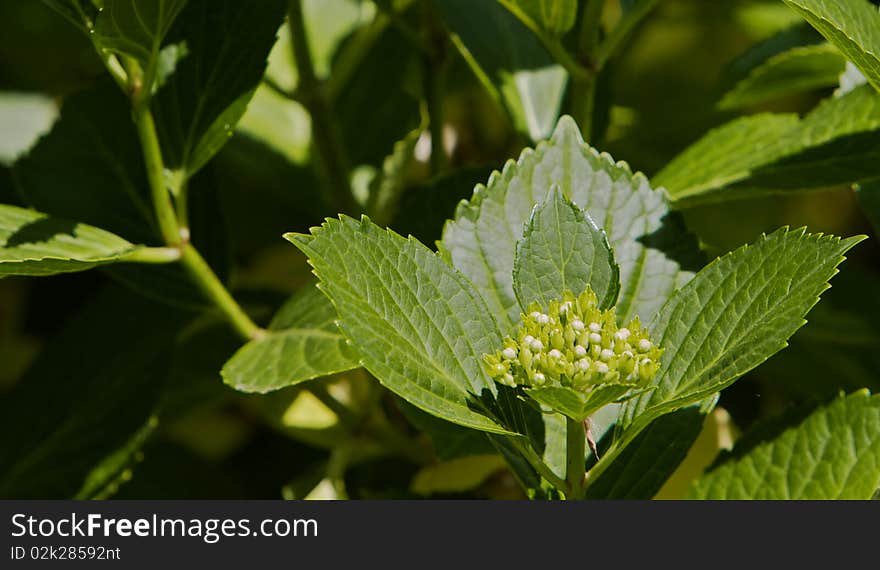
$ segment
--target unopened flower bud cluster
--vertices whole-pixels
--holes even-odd
[[[533,302],[522,316],[522,323],[517,338],[505,337],[502,349],[497,353],[484,355],[484,361],[490,375],[495,381],[512,387],[518,385],[530,387],[555,386],[570,387],[579,391],[588,392],[596,385],[618,383],[646,385],[657,372],[662,349],[651,342],[637,317],[625,327],[618,328],[614,309],[599,311],[596,294],[589,288],[576,298],[572,292],[565,292],[562,299],[552,301],[546,309]]]

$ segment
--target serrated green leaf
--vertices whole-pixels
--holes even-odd
[[[790,231],[783,228],[716,260],[701,271],[668,301],[649,326],[654,342],[665,348],[659,372],[653,381],[656,390],[630,401],[624,406],[622,427],[634,435],[657,417],[703,399],[721,390],[786,346],[790,336],[805,323],[804,317],[815,304],[844,259],[843,254],[864,237],[843,239],[819,234],[806,234],[804,230]]]
[[[149,82],[155,77],[161,48],[174,22],[186,4],[188,0],[153,0],[146,2],[135,0],[104,0],[103,7],[95,21],[93,30],[90,36],[98,49],[133,58],[139,62]]]
[[[579,294],[589,286],[597,294],[600,309],[608,309],[615,304],[619,290],[619,270],[604,232],[596,227],[595,223],[576,206],[565,198],[558,186],[554,186],[546,200],[534,208],[522,238],[517,244],[513,273],[513,286],[520,306],[524,312],[532,301],[537,301],[543,306],[548,306],[551,300],[562,298],[564,290]]]
[[[876,89],[880,90],[880,14],[877,7],[866,0],[785,0],[785,2],[797,12],[833,44],[864,73],[868,80]]]
[[[846,65],[846,59],[837,49],[829,44],[818,44],[809,46],[797,47],[781,53],[769,59],[754,69],[731,90],[726,93],[719,103],[721,109],[733,109],[762,103],[775,99],[809,90],[837,85]]]
[[[383,385],[418,407],[451,422],[490,432],[507,433],[496,421],[475,410],[475,397],[496,392],[482,365],[482,355],[496,349],[503,341],[498,327],[479,295],[465,278],[419,242],[381,229],[366,218],[359,221],[343,217],[327,220],[323,226],[312,229],[312,235],[287,234],[287,238],[307,255],[321,282],[321,287],[336,307],[342,332],[352,341],[364,365]]]
[[[526,391],[527,395],[536,401],[569,418],[579,421],[583,421],[601,408],[612,403],[619,403],[635,396],[644,390],[636,390],[637,384],[609,384],[595,387],[590,393],[585,393],[566,387],[554,387],[534,388]]]
[[[569,75],[553,59],[530,30],[496,1],[476,2],[468,0],[439,0],[434,3],[453,35],[453,41],[477,76],[495,99],[501,103],[511,116],[514,126],[533,140],[543,139],[550,134],[557,119]]]
[[[139,248],[135,245],[109,232],[87,225],[48,216],[35,211],[8,205],[0,205],[0,276],[15,275],[42,276],[87,270],[96,266],[119,261]]]
[[[868,86],[862,86],[840,97],[827,99],[801,120],[795,114],[763,114],[737,119],[710,132],[679,155],[654,177],[653,184],[667,188],[676,205],[680,207],[787,191],[827,188],[857,182],[863,179],[877,176],[876,161],[880,148],[877,130],[880,126],[880,95]]]
[[[625,163],[615,163],[609,155],[599,153],[584,143],[577,126],[571,118],[563,116],[550,140],[524,151],[517,162],[509,161],[501,173],[494,172],[486,186],[478,185],[471,200],[460,204],[454,220],[447,223],[439,246],[444,256],[471,280],[506,330],[512,330],[518,322],[520,310],[514,292],[512,280],[515,250],[534,205],[544,201],[553,185],[558,185],[565,197],[587,212],[599,228],[606,232],[620,270],[620,294],[616,305],[619,319],[624,323],[637,315],[648,321],[672,293],[693,276],[689,269],[698,255],[693,237],[686,233],[679,219],[668,211],[664,192],[652,190],[643,174],[633,174]]]
[[[871,499],[880,485],[880,396],[871,396],[867,389],[842,398],[815,411],[799,424],[788,429],[774,439],[759,444],[745,451],[734,448],[732,459],[711,470],[695,482],[690,497],[697,499],[724,500],[794,500]]]
[[[32,147],[41,136],[48,132],[58,116],[58,106],[51,98],[40,94],[27,93],[0,92],[0,125],[3,125],[3,131],[0,135],[0,166],[9,166]]]
[[[71,498],[77,494],[100,490],[116,476],[118,469],[135,450],[132,444],[154,413],[162,391],[175,332],[181,329],[191,317],[150,302],[119,289],[109,289],[81,309],[46,346],[16,387],[0,398],[0,482],[0,498]]]
[[[184,177],[190,177],[212,158],[227,141],[244,112],[265,71],[267,58],[276,39],[276,33],[283,20],[285,4],[282,0],[264,0],[253,3],[245,3],[234,0],[190,0],[179,16],[177,24],[169,37],[170,42],[186,44],[187,53],[153,99],[152,103],[166,167],[182,171]]]
[[[300,383],[315,378],[356,368],[359,364],[355,353],[347,346],[344,338],[335,325],[336,312],[327,298],[313,286],[309,285],[291,297],[277,313],[270,324],[267,336],[250,342],[240,349],[223,367],[222,374],[225,383],[240,391],[264,393]]]

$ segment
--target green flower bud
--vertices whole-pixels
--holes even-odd
[[[483,359],[488,373],[495,381],[510,386],[568,386],[587,393],[597,385],[613,383],[648,384],[657,372],[662,351],[650,339],[637,318],[623,327],[618,327],[614,309],[602,310],[598,309],[598,300],[592,289],[588,288],[578,296],[566,290],[560,300],[553,300],[545,308],[536,302],[530,304],[527,312],[521,315],[522,325],[514,338],[506,337],[498,353],[484,355]]]

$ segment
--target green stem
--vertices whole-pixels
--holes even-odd
[[[138,249],[127,255],[122,259],[123,261],[148,264],[157,264],[172,263],[178,261],[181,257],[181,252],[179,248],[167,247],[144,247]]]
[[[579,126],[583,137],[586,142],[591,142],[593,135],[593,119],[595,108],[595,99],[597,83],[595,78],[589,77],[573,80],[572,86],[571,97],[572,115],[576,122]]]
[[[265,336],[265,331],[256,325],[235,300],[224,285],[201,255],[189,242],[182,246],[181,263],[196,284],[203,292],[219,308],[241,337],[248,341]]]
[[[149,105],[148,98],[139,98],[135,96],[133,105],[134,119],[139,135],[149,183],[152,195],[152,200],[161,235],[166,245],[177,248],[183,242],[180,232],[171,194],[165,183],[164,165],[155,124]]]
[[[562,491],[567,497],[570,492],[568,482],[559,477],[536,453],[529,444],[525,442],[519,437],[513,437],[509,439],[517,449],[529,463],[541,476],[558,490]]]
[[[566,69],[572,78],[582,77],[590,74],[590,71],[573,58],[557,38],[548,34],[544,29],[527,14],[514,2],[510,0],[497,0],[501,4],[533,33],[556,62]]]
[[[577,55],[578,59],[582,64],[586,64],[593,69],[598,68],[589,63],[589,59],[599,42],[599,32],[605,0],[588,0],[586,5],[582,13],[577,45]]]
[[[623,42],[640,22],[654,9],[660,0],[644,0],[622,18],[610,33],[599,48],[596,55],[596,64],[599,69],[603,68],[607,61],[612,57]]]
[[[306,32],[301,0],[289,0],[289,24],[294,58],[297,68],[299,79],[297,92],[301,94],[302,103],[309,110],[312,121],[312,135],[317,156],[329,194],[338,211],[354,215],[360,211],[352,193],[349,181],[350,170],[338,126],[331,113],[326,94],[315,72]]]
[[[433,4],[429,1],[425,7],[425,27],[431,48],[429,53],[423,56],[423,86],[429,121],[429,126],[431,141],[431,153],[430,157],[431,175],[437,177],[447,169],[448,159],[443,141],[444,101],[446,85],[447,60],[446,53],[446,35],[437,25]]]
[[[567,455],[566,464],[566,479],[569,490],[568,499],[579,499],[583,498],[585,475],[585,445],[586,437],[583,423],[566,417],[566,437],[567,441],[566,450]]]
[[[325,386],[319,383],[315,382],[308,386],[308,388],[314,396],[337,416],[339,420],[345,427],[351,431],[356,431],[361,423],[361,418],[357,417],[348,407],[331,395]]]

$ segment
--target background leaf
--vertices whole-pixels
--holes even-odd
[[[694,241],[685,231],[679,219],[669,212],[663,192],[652,189],[643,175],[633,174],[625,163],[616,163],[606,154],[600,154],[584,143],[574,121],[563,116],[550,140],[541,143],[533,150],[524,151],[517,162],[509,161],[501,173],[494,172],[486,186],[478,185],[471,200],[460,205],[454,220],[447,223],[440,246],[442,254],[470,279],[483,296],[492,313],[497,315],[506,330],[511,330],[518,321],[520,311],[512,285],[515,248],[534,205],[545,200],[551,188],[557,184],[565,197],[584,210],[607,235],[620,269],[620,294],[617,304],[618,317],[623,323],[637,315],[648,321],[674,290],[689,280],[693,274],[687,270],[699,264],[700,256]]]
[[[865,390],[843,397],[813,413],[799,424],[791,427],[774,439],[760,443],[746,450],[735,447],[730,458],[696,481],[691,493],[691,498],[717,500],[744,500],[871,499],[880,485],[880,398]]]
[[[34,93],[0,92],[0,124],[3,130],[3,135],[0,139],[0,165],[9,166],[35,144],[40,136],[48,132],[58,115],[57,104],[48,97]]]
[[[838,98],[827,99],[801,120],[792,114],[763,114],[736,119],[711,131],[680,154],[653,178],[653,184],[667,188],[676,206],[685,207],[703,203],[741,198],[776,192],[828,188],[876,177],[876,159],[880,150],[880,95],[869,86],[862,86]]]
[[[0,479],[0,496],[7,498],[48,498],[73,497],[85,485],[93,490],[100,487],[96,477],[105,481],[116,473],[108,473],[106,459],[124,449],[131,450],[130,440],[146,426],[155,409],[163,384],[175,330],[183,324],[187,317],[117,289],[111,289],[83,308],[45,348],[17,386],[0,400],[0,461],[4,466]],[[100,465],[104,476],[97,477],[92,471]],[[124,464],[117,455],[113,464]]]
[[[861,70],[876,89],[880,89],[880,37],[880,14],[877,7],[865,0],[785,0],[785,2],[803,17],[844,54]]]
[[[512,0],[511,4],[520,9],[545,30],[555,36],[560,36],[566,33],[574,26],[577,15],[578,7],[578,0]]]
[[[36,211],[0,204],[0,277],[8,275],[23,275],[40,276],[86,270],[99,265],[118,261],[136,250],[136,246],[111,233],[86,225],[47,216]]]
[[[524,312],[532,301],[537,301],[546,308],[553,299],[561,299],[564,291],[569,291],[579,296],[589,285],[597,295],[600,308],[607,309],[614,305],[619,291],[619,272],[605,234],[576,206],[564,198],[558,186],[553,188],[545,201],[535,207],[522,238],[518,243],[513,272],[513,286],[521,308]]]
[[[286,387],[315,378],[359,367],[356,356],[335,324],[336,312],[328,299],[312,285],[308,285],[289,299],[273,318],[267,336],[250,342],[243,347],[224,365],[222,373],[225,383],[240,391],[261,393]]]
[[[177,65],[175,70],[155,96],[152,103],[166,167],[181,170],[185,177],[190,177],[204,165],[226,142],[244,112],[265,71],[267,58],[276,39],[276,33],[283,20],[285,4],[282,0],[264,0],[254,3],[244,3],[233,0],[189,0],[169,38],[172,43],[186,43],[187,54]]]
[[[829,44],[818,44],[808,46],[796,47],[775,56],[754,69],[731,90],[727,92],[719,103],[721,109],[733,109],[762,103],[801,92],[824,87],[837,86],[840,74],[845,70],[846,60],[837,49]]]
[[[188,0],[154,0],[147,2],[135,0],[102,0],[103,6],[94,24],[94,29],[90,36],[92,40],[99,49],[134,58],[139,62],[147,77],[155,77],[161,47],[175,20],[186,4]]]
[[[543,139],[550,134],[556,121],[569,76],[562,67],[556,64],[532,32],[496,1],[474,2],[467,0],[438,0],[434,3],[452,34],[455,45],[494,98],[501,103],[510,115],[517,130],[527,135],[533,140]]]
[[[344,334],[353,342],[363,365],[388,388],[418,407],[442,418],[465,426],[497,433],[506,432],[493,419],[471,409],[474,397],[496,389],[482,367],[482,355],[500,347],[502,339],[496,323],[478,295],[464,278],[435,254],[413,239],[406,239],[376,226],[366,218],[359,222],[346,216],[338,220],[328,219],[322,227],[312,229],[312,236],[288,234],[288,238],[307,255],[321,282],[321,287],[336,307]]]

